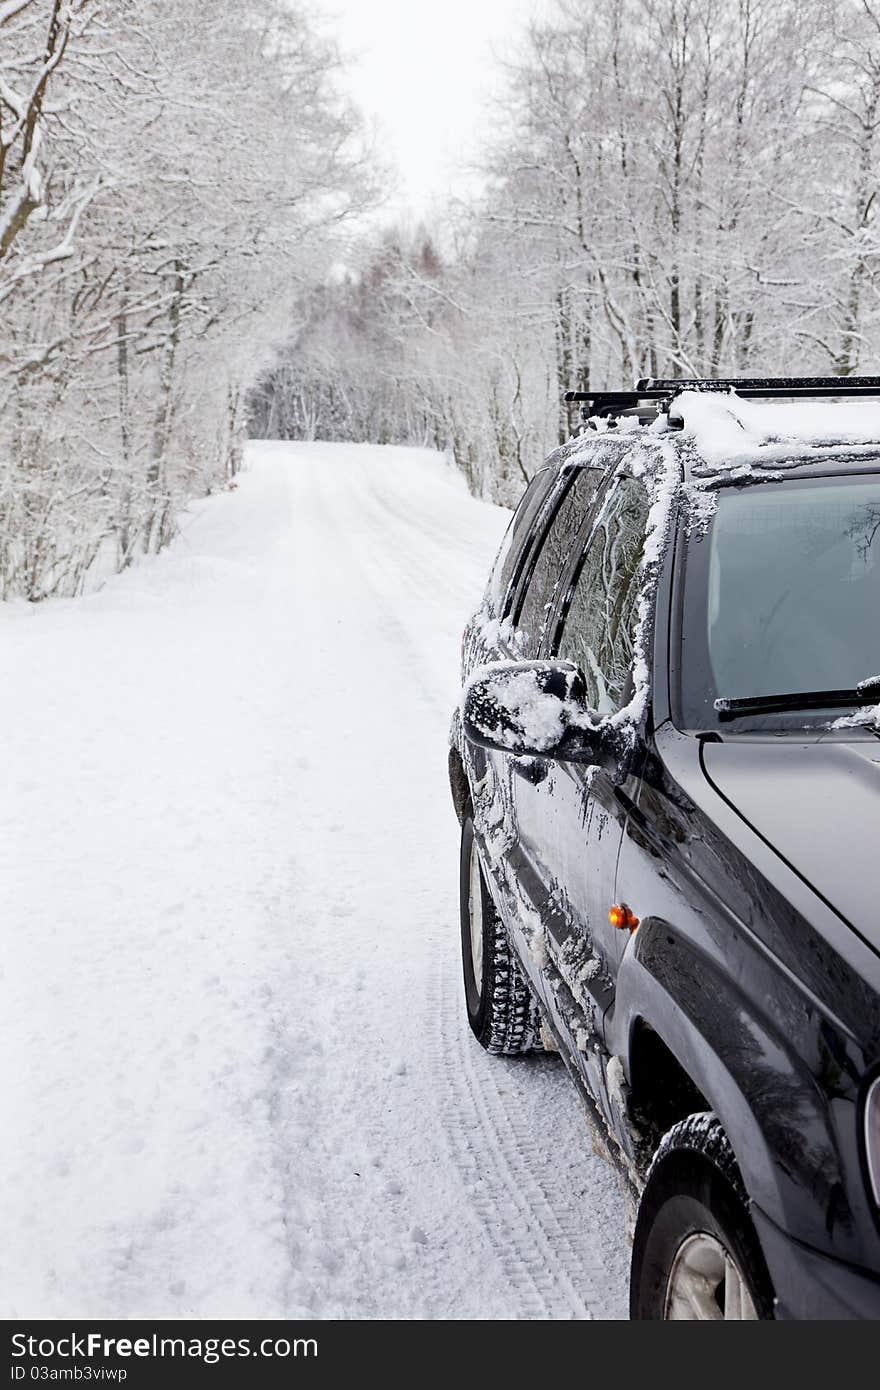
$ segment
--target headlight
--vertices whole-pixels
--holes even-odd
[[[880,1075],[872,1082],[866,1097],[864,1113],[864,1127],[865,1149],[869,1174],[875,1202],[880,1206]]]

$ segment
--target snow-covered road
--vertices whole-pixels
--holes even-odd
[[[446,731],[455,696],[460,630],[481,589],[507,514],[469,498],[460,477],[427,452],[347,446],[255,445],[237,491],[199,504],[174,547],[85,599],[0,611],[0,715],[4,768],[0,798],[4,1135],[2,1170],[4,1316],[623,1317],[628,1249],[614,1174],[593,1153],[578,1101],[557,1059],[489,1060],[468,1034],[458,986],[457,830],[446,783]]]

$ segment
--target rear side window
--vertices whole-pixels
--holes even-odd
[[[488,595],[493,611],[499,615],[503,613],[506,598],[519,573],[523,549],[543,502],[549,491],[553,476],[553,469],[545,468],[538,472],[528,485],[517,507],[506,532],[494,564],[488,587]]]
[[[544,631],[552,606],[556,588],[565,570],[575,541],[605,476],[602,468],[584,468],[577,470],[556,508],[541,540],[521,605],[517,621],[520,648],[525,656],[532,658],[538,656]]]
[[[603,716],[615,713],[625,704],[633,661],[641,562],[643,555],[649,504],[645,486],[633,478],[623,478],[611,495],[597,523],[577,575],[558,644],[558,657],[575,663],[584,674],[590,706]]]

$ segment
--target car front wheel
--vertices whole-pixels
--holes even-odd
[[[516,1055],[542,1049],[540,1038],[540,1019],[536,1005],[512,952],[505,929],[487,889],[471,818],[466,816],[462,826],[460,865],[461,943],[466,1006],[469,1024],[478,1041],[491,1054]]]
[[[773,1295],[770,1280],[752,1222],[736,1162],[723,1129],[713,1113],[691,1115],[665,1135],[653,1160],[638,1212],[632,1252],[630,1296],[630,1318],[642,1320],[759,1320],[773,1318]]]

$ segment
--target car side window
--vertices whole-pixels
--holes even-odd
[[[585,520],[605,475],[604,469],[582,468],[576,471],[550,519],[538,547],[517,620],[518,644],[524,656],[532,658],[538,655],[557,586],[566,568],[574,542]]]
[[[584,674],[590,706],[602,715],[614,714],[625,702],[633,661],[641,562],[644,548],[649,502],[644,484],[636,479],[623,478],[613,492],[600,516],[576,576],[558,644],[557,657],[574,662]]]
[[[503,539],[490,576],[487,592],[493,611],[500,615],[505,607],[505,601],[513,583],[518,577],[523,548],[553,480],[553,469],[543,468],[532,478],[519,502]]]

